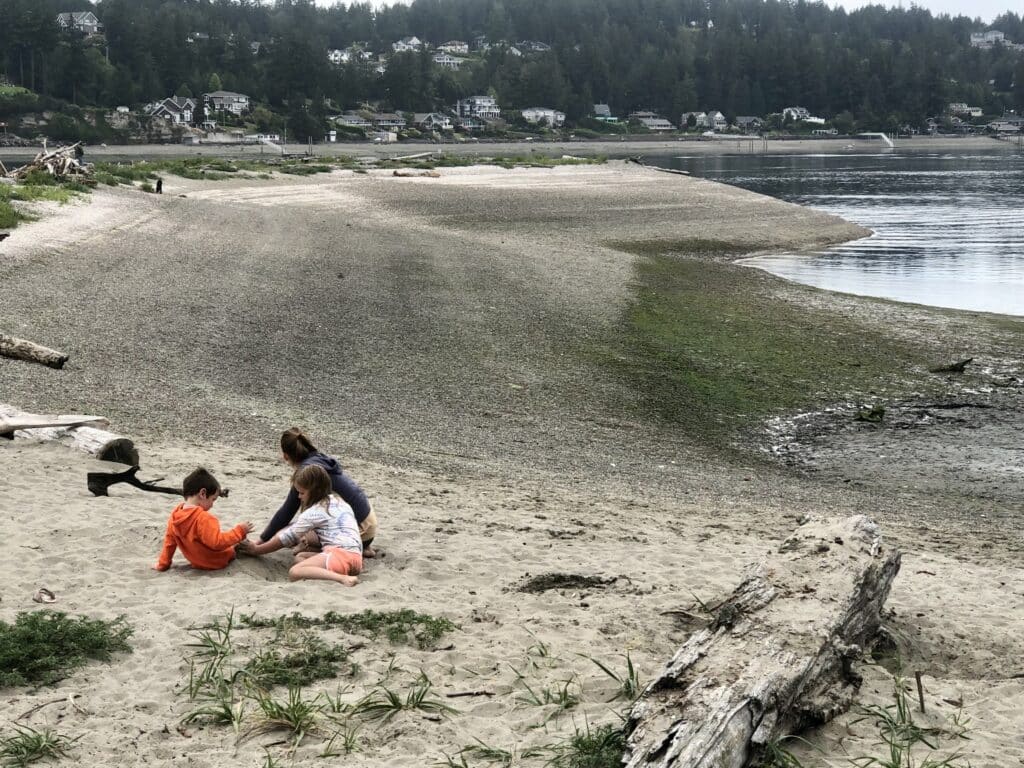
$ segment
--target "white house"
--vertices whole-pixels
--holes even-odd
[[[196,103],[192,98],[173,96],[146,106],[144,110],[150,116],[163,118],[174,124],[189,125],[193,122]]]
[[[433,62],[439,66],[457,71],[466,60],[462,58],[452,56],[446,53],[442,53],[433,55]]]
[[[602,122],[613,123],[618,123],[618,118],[612,115],[609,105],[596,103],[593,106],[594,119]]]
[[[415,36],[407,37],[392,44],[393,52],[418,51],[423,47],[423,43]]]
[[[87,36],[98,34],[101,30],[102,26],[95,14],[90,11],[83,12],[65,12],[57,14],[57,24],[63,29],[71,29],[81,33]]]
[[[1003,32],[996,30],[990,30],[979,33],[971,33],[971,37],[970,42],[971,46],[983,49],[989,49],[993,47],[997,44],[1005,44],[1005,36]]]
[[[451,54],[469,54],[469,47],[468,42],[453,40],[438,46],[438,50]]]
[[[247,95],[228,91],[221,90],[203,94],[204,102],[208,111],[223,111],[230,112],[239,116],[248,111],[250,107],[249,97]]]
[[[675,130],[675,127],[669,121],[662,118],[654,118],[644,117],[638,119],[641,124],[648,129],[654,131],[668,131]]]
[[[337,66],[348,63],[351,59],[351,52],[347,50],[336,49],[328,50],[327,57],[329,62],[334,65]]]
[[[790,119],[794,121],[798,121],[805,120],[811,116],[808,110],[803,107],[795,106],[797,107],[787,107],[782,111],[783,120]]]
[[[680,120],[680,128],[686,128],[690,127],[689,121],[692,116],[694,120],[693,127],[703,129],[709,128],[707,113],[703,112],[686,112],[681,115]]]
[[[498,106],[495,98],[487,96],[475,96],[459,100],[456,106],[456,112],[459,117],[475,117],[483,120],[490,119],[496,119],[500,117],[500,107]]]
[[[446,115],[435,112],[429,113],[414,113],[413,124],[418,128],[425,130],[430,130],[449,131],[453,129],[452,120]]]
[[[723,113],[715,110],[710,110],[706,113],[705,122],[705,127],[715,131],[723,131],[727,129],[728,123]]]
[[[350,111],[330,118],[331,121],[343,126],[362,128],[369,128],[372,124],[358,113]]]
[[[528,123],[538,123],[543,120],[550,126],[560,126],[564,124],[565,118],[565,113],[550,108],[534,107],[521,110],[521,114]]]

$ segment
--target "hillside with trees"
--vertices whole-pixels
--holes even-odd
[[[315,135],[328,115],[369,102],[383,110],[427,111],[446,108],[465,95],[491,94],[506,111],[541,105],[563,110],[571,124],[586,120],[595,102],[608,103],[616,115],[647,108],[676,120],[687,111],[716,109],[728,116],[769,114],[796,103],[843,126],[885,131],[904,124],[919,126],[954,101],[980,106],[988,116],[1024,108],[1024,52],[1011,46],[971,47],[970,34],[992,28],[1004,32],[1007,41],[1024,42],[1024,17],[1008,11],[989,25],[964,17],[935,16],[923,9],[895,10],[873,5],[851,13],[818,3],[765,0],[425,0],[373,10],[368,3],[321,8],[303,0],[0,0],[0,75],[6,75],[6,89],[0,93],[0,118],[35,108],[61,111],[141,105],[175,95],[199,95],[216,85],[251,97],[256,124],[269,129],[287,117],[293,135]],[[412,35],[434,47],[450,40],[468,41],[472,50],[458,71],[436,65],[432,49],[394,53],[391,43]],[[93,11],[102,23],[102,34],[86,37],[55,24],[58,12]],[[368,54],[337,65],[328,62],[327,51],[354,46]],[[521,41],[544,44],[523,51]]]

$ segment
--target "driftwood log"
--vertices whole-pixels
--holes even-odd
[[[42,415],[23,412],[9,405],[0,404],[0,436],[13,436],[48,441],[57,441],[89,453],[101,460],[137,466],[139,462],[139,454],[131,439],[102,429],[107,423],[103,417]]]
[[[760,757],[767,744],[804,728],[829,721],[849,707],[861,681],[851,666],[877,633],[882,608],[900,564],[900,552],[883,546],[878,526],[863,515],[840,520],[814,519],[804,523],[767,559],[749,568],[742,583],[718,609],[714,620],[685,643],[632,707],[626,724],[627,750],[624,760],[627,768],[739,768]]]
[[[0,356],[31,362],[39,363],[55,369],[61,369],[69,357],[65,354],[29,341],[0,333]]]

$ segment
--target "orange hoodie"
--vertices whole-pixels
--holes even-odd
[[[173,509],[168,522],[163,546],[156,568],[161,571],[169,569],[176,549],[180,549],[185,558],[196,568],[210,570],[223,569],[235,558],[234,547],[246,537],[245,529],[239,525],[226,532],[221,532],[220,523],[211,513],[197,506],[181,503]]]

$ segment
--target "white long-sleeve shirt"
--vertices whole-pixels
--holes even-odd
[[[354,552],[362,552],[361,538],[352,508],[337,495],[331,494],[328,498],[302,511],[292,523],[278,533],[279,540],[285,546],[294,546],[302,535],[311,530],[315,530],[322,547],[336,547]]]

